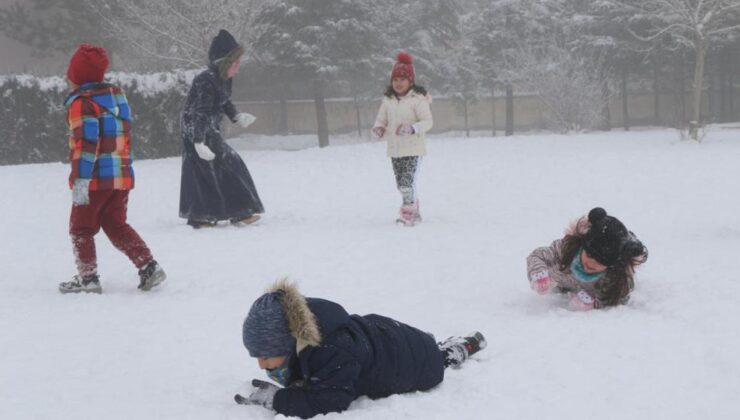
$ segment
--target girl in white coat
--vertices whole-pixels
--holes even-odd
[[[399,53],[391,74],[391,83],[386,92],[379,110],[372,132],[376,138],[386,138],[388,147],[386,152],[391,159],[398,189],[402,197],[402,205],[400,209],[400,216],[397,221],[407,226],[412,226],[421,220],[415,182],[421,158],[426,154],[425,133],[431,129],[433,122],[430,107],[430,99],[423,87],[415,85],[415,72],[411,56],[404,52]]]

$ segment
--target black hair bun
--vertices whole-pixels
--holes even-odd
[[[589,221],[592,225],[602,220],[607,216],[607,212],[602,208],[600,207],[596,207],[591,210],[588,215],[588,219]]]
[[[641,242],[635,238],[631,238],[624,244],[622,252],[623,256],[629,259],[635,258],[641,256],[647,256],[647,250]]]

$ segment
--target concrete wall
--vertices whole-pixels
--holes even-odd
[[[280,132],[281,107],[279,102],[245,102],[236,102],[238,109],[257,115],[257,122],[248,130],[253,133],[276,134]],[[330,134],[339,134],[352,133],[357,131],[355,102],[351,99],[327,99],[326,104]],[[532,95],[515,96],[514,105],[514,115],[515,131],[522,131],[545,128],[542,107],[537,97]],[[309,100],[287,101],[287,132],[294,134],[309,134],[316,133],[317,125],[314,102]],[[443,97],[436,97],[431,105],[434,118],[433,133],[464,129],[464,117],[452,99]],[[656,124],[653,93],[636,93],[628,95],[628,111],[631,126]],[[659,98],[659,123],[663,125],[676,126],[680,120],[682,107],[680,97],[674,94],[661,94]],[[483,98],[470,107],[469,125],[472,130],[491,130],[492,111],[490,98]],[[381,99],[359,102],[361,124],[364,134],[373,125]],[[623,127],[622,102],[621,97],[615,97],[610,105],[611,124],[614,129]],[[505,123],[505,97],[496,97],[494,102],[496,119],[495,124],[497,131],[503,131]],[[735,92],[735,121],[740,120],[740,92]],[[684,116],[686,121],[690,113],[691,101],[691,94],[686,92]],[[238,134],[241,130],[231,127],[229,135]]]

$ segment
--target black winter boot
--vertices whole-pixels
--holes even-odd
[[[64,294],[84,292],[89,293],[95,293],[99,294],[102,293],[102,289],[100,285],[98,274],[93,274],[85,276],[75,275],[72,281],[60,283],[58,287],[60,292]]]
[[[154,259],[145,266],[139,270],[140,283],[138,288],[144,291],[148,291],[163,282],[166,278],[166,274],[159,264]]]
[[[450,337],[443,342],[438,344],[439,348],[444,354],[444,359],[445,367],[459,368],[464,361],[487,346],[487,342],[484,336],[479,332],[474,332],[465,337]]]

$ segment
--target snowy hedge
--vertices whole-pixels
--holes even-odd
[[[63,103],[68,91],[65,80],[60,77],[39,78],[26,75],[0,76],[0,165],[43,162],[66,161],[68,153],[68,140],[65,120],[66,110]],[[180,153],[179,116],[188,89],[197,71],[183,71],[179,72],[146,74],[112,73],[107,75],[106,81],[123,86],[132,109],[134,119],[132,125],[132,149],[136,159],[173,156]]]

